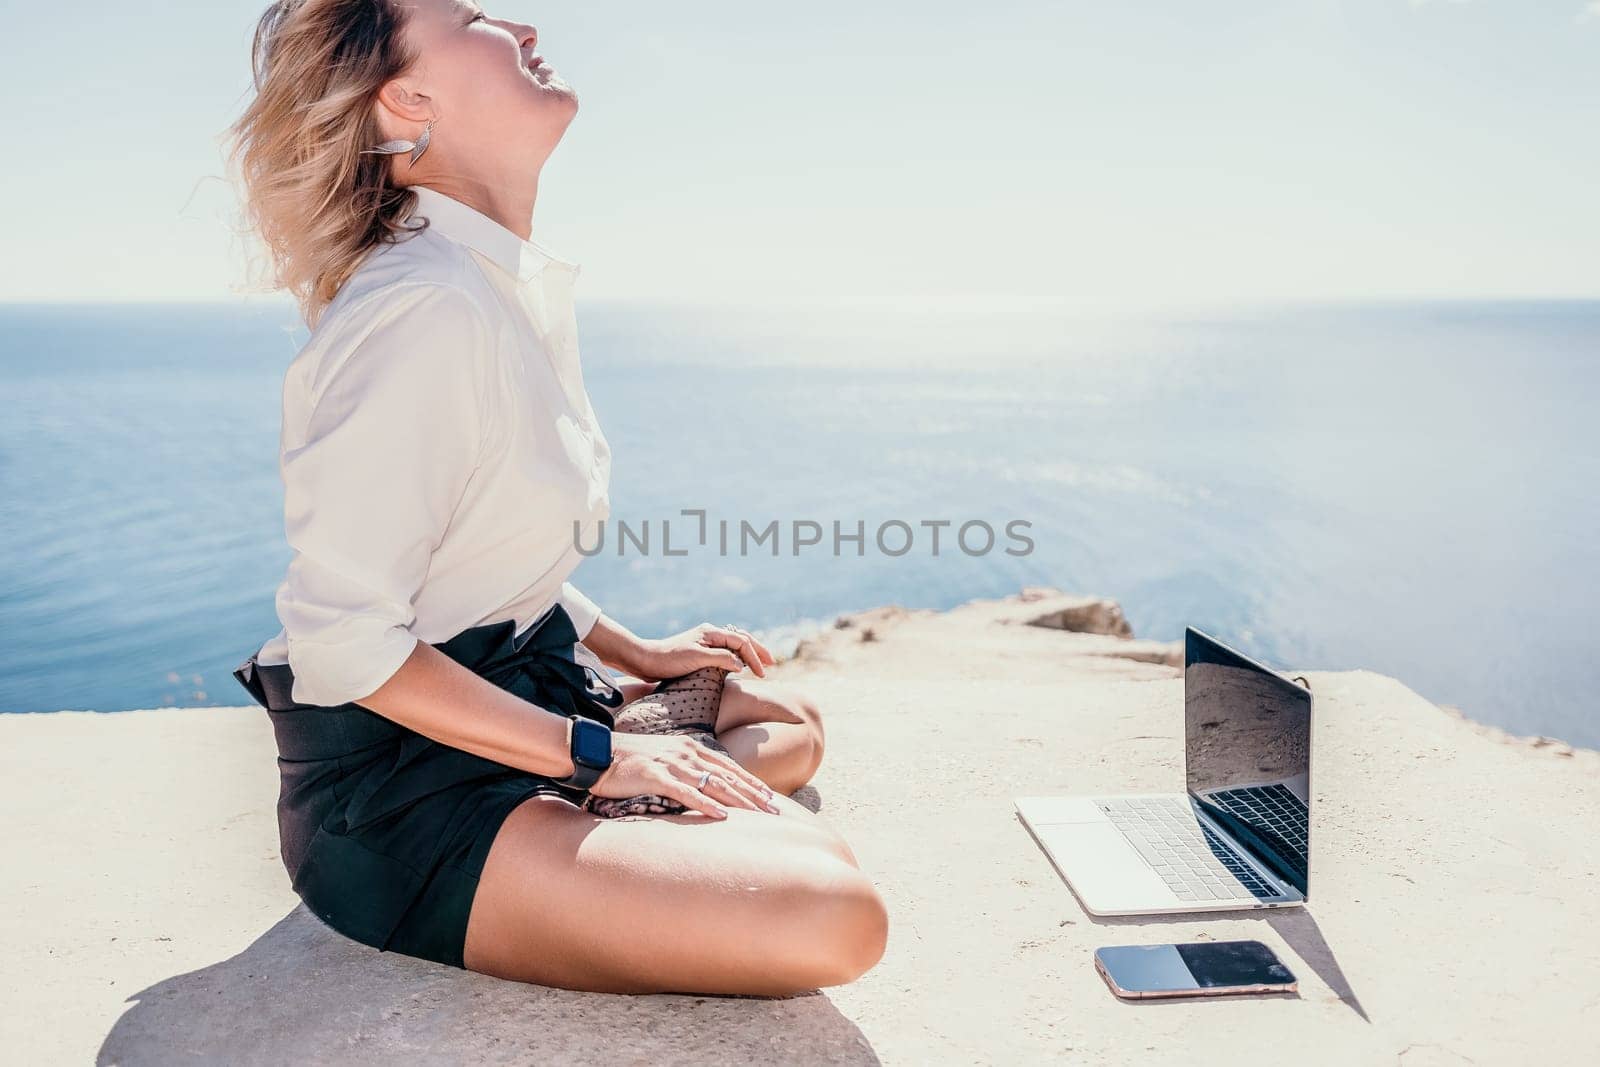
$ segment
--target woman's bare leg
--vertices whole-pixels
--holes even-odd
[[[793,688],[764,679],[730,676],[725,681],[714,733],[732,756],[778,792],[787,795],[811,780],[821,762],[824,737],[820,711],[812,700]],[[626,703],[652,692],[656,683],[640,681],[618,682]]]
[[[715,732],[719,740],[739,763],[760,777],[777,792],[788,795],[811,780],[822,760],[824,736],[820,712],[811,698],[793,688],[764,679],[729,676],[724,685]]]
[[[469,921],[464,956],[467,968],[490,975],[571,989],[629,993],[682,992],[780,995],[852,981],[881,959],[887,939],[887,909],[870,880],[838,852],[835,834],[789,798],[780,816],[735,808],[721,821],[693,813],[599,818],[557,797],[535,796],[520,804],[503,823],[485,864]]]

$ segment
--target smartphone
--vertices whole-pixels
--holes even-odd
[[[1116,996],[1130,999],[1297,992],[1297,979],[1264,943],[1252,940],[1153,945],[1104,946],[1094,953],[1096,968]]]

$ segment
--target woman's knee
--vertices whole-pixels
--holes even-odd
[[[824,747],[823,715],[815,698],[790,686],[769,684],[767,680],[728,678],[720,704],[716,729],[719,736],[740,727],[760,728],[772,724],[783,724],[786,747],[803,738],[804,750],[799,753],[786,752],[784,780],[803,784],[815,774],[822,760]]]
[[[774,721],[790,721],[803,727],[810,741],[810,751],[802,781],[808,781],[816,772],[822,760],[824,749],[825,735],[822,712],[816,700],[808,693],[790,689],[776,697],[776,702],[782,707],[771,716]]]
[[[854,867],[832,863],[820,867],[795,890],[780,920],[792,933],[794,981],[808,988],[845,984],[855,980],[872,968],[886,952],[889,922],[886,904],[869,878]]]
[[[815,773],[821,762],[824,748],[824,731],[821,712],[815,700],[807,694],[797,693],[795,697],[795,713],[809,729],[812,739],[812,754],[808,776]]]

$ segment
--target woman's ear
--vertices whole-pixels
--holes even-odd
[[[393,78],[381,86],[378,92],[376,113],[380,128],[386,137],[411,137],[415,132],[415,127],[435,117],[431,98],[418,90],[410,77]]]

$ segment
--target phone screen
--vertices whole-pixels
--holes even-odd
[[[1140,946],[1136,945],[1100,948],[1095,954],[1097,965],[1120,995],[1172,995],[1218,993],[1234,990],[1287,991],[1294,989],[1297,980],[1265,944],[1253,940]]]

